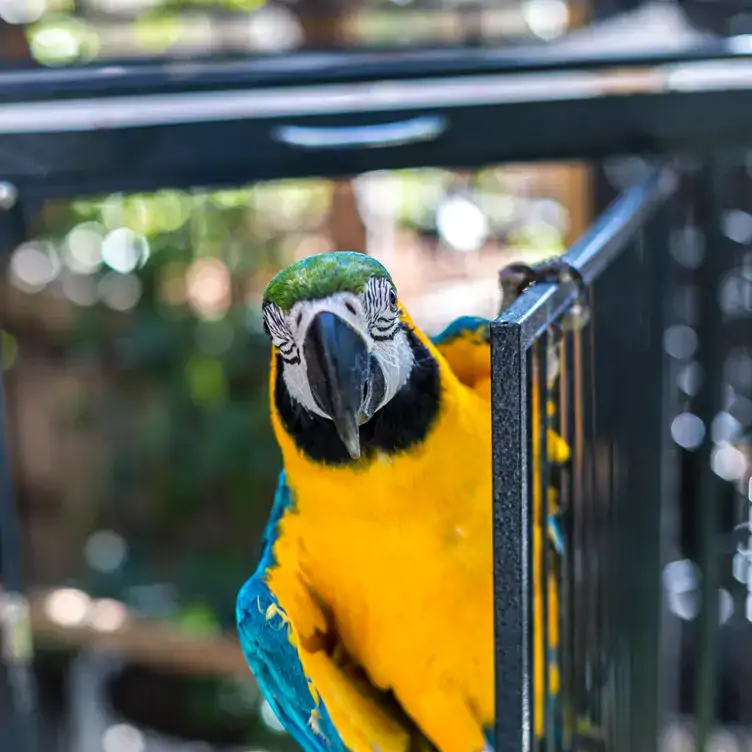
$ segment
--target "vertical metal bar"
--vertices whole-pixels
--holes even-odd
[[[545,748],[550,750],[554,740],[553,733],[550,678],[551,662],[549,576],[551,569],[548,540],[548,506],[549,474],[547,439],[547,380],[548,336],[544,333],[529,350],[530,394],[528,413],[530,420],[528,435],[528,456],[532,458],[529,482],[532,489],[533,511],[533,581],[534,603],[534,684],[535,694],[534,725],[536,737],[543,742]]]
[[[24,593],[21,563],[20,530],[14,500],[10,458],[7,442],[4,385],[4,367],[0,342],[0,623],[3,633],[3,648],[2,655],[9,681],[13,704],[12,731],[17,740],[7,748],[34,752],[38,749],[37,732],[38,721],[35,702],[35,690],[31,666],[32,648],[28,600]]]
[[[677,361],[667,356],[662,342],[656,357],[661,365],[660,426],[660,489],[661,509],[657,524],[660,539],[657,564],[662,574],[666,565],[677,558],[680,531],[679,527],[681,501],[678,484],[679,459],[676,446],[671,437],[671,424],[678,411]],[[675,199],[654,216],[646,228],[641,241],[644,245],[644,253],[649,261],[648,270],[653,286],[653,325],[656,336],[660,337],[675,321],[671,298],[677,290],[676,262],[667,251],[676,218],[681,209],[680,202]],[[682,636],[681,620],[671,612],[667,598],[661,589],[658,614],[659,632],[657,649],[659,653],[657,706],[658,704],[657,731],[660,738],[665,738],[666,731],[678,716],[679,682]]]
[[[602,449],[596,427],[596,382],[594,369],[595,347],[594,325],[584,329],[582,336],[581,370],[582,376],[582,413],[584,460],[586,475],[583,480],[584,492],[583,500],[586,537],[582,540],[586,559],[586,572],[590,580],[587,589],[586,658],[588,689],[589,723],[601,730],[603,721],[601,695],[603,685],[602,666],[601,625],[599,619],[599,612],[603,598],[604,580],[601,557],[603,510],[596,486],[596,466],[600,459],[599,453]],[[592,289],[590,295],[591,305],[596,305]]]
[[[587,650],[585,625],[587,617],[588,579],[586,556],[587,552],[584,481],[584,417],[583,394],[583,352],[581,331],[576,331],[573,335],[573,400],[572,423],[573,445],[572,484],[572,551],[574,574],[573,601],[574,607],[572,615],[575,625],[572,665],[574,689],[572,700],[575,725],[575,740],[583,718],[588,716]]]
[[[538,749],[545,733],[545,717],[543,633],[542,610],[543,606],[541,570],[540,475],[538,406],[540,398],[538,379],[539,368],[538,343],[534,342],[524,353],[528,376],[526,398],[526,414],[527,419],[524,431],[524,440],[527,447],[528,466],[527,471],[528,486],[530,490],[532,522],[531,526],[532,538],[531,556],[532,602],[533,684],[534,700],[532,710],[532,727]]]
[[[560,436],[570,449],[570,462],[561,471],[559,486],[560,521],[565,539],[565,550],[561,565],[561,589],[559,602],[560,614],[560,651],[562,726],[562,743],[564,751],[568,752],[573,748],[574,718],[572,703],[574,692],[573,670],[574,664],[574,638],[573,629],[575,613],[574,604],[575,591],[573,557],[574,553],[572,529],[572,435],[571,424],[572,406],[571,351],[572,339],[571,335],[566,335],[560,345],[559,409],[558,421]]]
[[[530,752],[532,744],[532,704],[533,700],[531,635],[532,629],[530,551],[530,508],[527,477],[526,408],[527,370],[519,325],[495,322],[491,326],[493,482],[494,587],[496,707],[495,752]]]
[[[546,330],[538,341],[538,353],[539,371],[537,379],[539,394],[538,415],[534,418],[540,423],[538,441],[541,510],[540,509],[542,553],[541,561],[543,598],[542,613],[544,680],[543,688],[544,702],[545,749],[550,751],[554,750],[555,736],[555,728],[553,720],[553,699],[551,685],[552,660],[553,652],[551,637],[551,617],[553,613],[550,595],[551,579],[554,573],[549,536],[549,520],[550,512],[549,497],[551,485],[548,439],[549,420],[548,415],[549,394],[548,383],[548,365],[550,337]]]
[[[700,469],[698,527],[700,550],[701,588],[695,697],[695,711],[697,727],[696,749],[704,750],[714,726],[718,696],[718,611],[720,576],[719,541],[719,492],[721,480],[712,470],[713,445],[710,428],[715,415],[722,409],[723,319],[719,301],[720,286],[723,274],[729,263],[728,250],[720,230],[720,218],[718,210],[718,196],[721,189],[720,164],[715,161],[704,169],[698,181],[700,187],[697,206],[698,224],[706,229],[707,237],[705,257],[698,274],[699,316],[697,358],[704,375],[695,405],[696,413],[705,425],[705,436],[699,450]]]
[[[663,342],[664,338],[666,297],[665,278],[668,238],[664,227],[657,224],[648,236],[642,227],[630,250],[610,270],[610,275],[598,295],[598,315],[609,315],[614,324],[608,331],[613,350],[606,356],[596,352],[597,377],[601,384],[619,384],[620,404],[616,404],[603,393],[599,399],[599,432],[614,431],[620,441],[623,472],[619,477],[619,514],[618,565],[614,583],[620,604],[619,621],[612,622],[614,637],[625,641],[626,650],[622,654],[629,689],[620,700],[627,708],[626,740],[620,742],[619,749],[628,750],[658,749],[660,694],[661,557],[664,532],[661,526],[668,429]],[[630,280],[629,295],[622,295],[625,280]]]

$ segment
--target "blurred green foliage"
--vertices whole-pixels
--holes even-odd
[[[59,283],[77,303],[67,335],[68,358],[99,363],[107,383],[99,398],[64,405],[62,416],[102,437],[105,460],[98,527],[114,529],[128,540],[129,554],[123,571],[89,575],[87,586],[117,596],[130,582],[173,581],[182,590],[179,599],[219,613],[222,625],[231,626],[235,589],[255,565],[261,534],[273,496],[281,459],[270,428],[268,382],[269,345],[261,327],[258,295],[254,294],[278,268],[291,260],[292,239],[321,222],[328,207],[328,185],[312,181],[206,194],[164,191],[151,195],[114,196],[45,206],[37,238],[38,247],[58,256]],[[79,299],[83,283],[99,292],[87,300]],[[201,294],[214,301],[215,309],[201,308]],[[136,284],[137,300],[122,296]],[[212,277],[201,281],[197,275],[208,271]]]
[[[272,501],[281,461],[269,422],[269,345],[261,327],[260,294],[271,275],[301,254],[320,251],[318,243],[326,234],[333,186],[325,181],[303,179],[214,192],[163,191],[46,204],[32,235],[37,238],[15,252],[10,265],[12,283],[31,294],[46,292],[65,299],[70,316],[63,335],[66,359],[95,365],[103,383],[93,395],[75,384],[61,392],[59,419],[96,437],[99,456],[88,481],[95,494],[95,517],[87,534],[109,529],[124,539],[128,551],[120,566],[95,568],[85,554],[74,583],[93,596],[117,597],[139,613],[172,620],[189,634],[209,636],[234,627],[234,602],[238,587],[257,565],[261,536]],[[366,191],[375,190],[369,201],[389,201],[398,225],[437,243],[436,213],[448,191],[464,189],[488,219],[491,234],[530,251],[557,250],[562,233],[548,221],[549,210],[520,208],[502,171],[489,167],[468,183],[445,171],[430,169],[380,174]],[[259,698],[245,705],[226,681],[184,679],[175,699],[181,714],[193,719],[197,728],[245,728],[248,742],[271,749],[290,748],[290,738],[274,734],[259,716]],[[6,334],[0,342],[9,367],[24,350]]]

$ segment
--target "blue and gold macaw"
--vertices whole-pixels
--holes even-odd
[[[262,299],[264,324],[273,346],[271,369],[271,418],[284,463],[259,565],[237,599],[237,623],[244,654],[267,700],[285,728],[306,752],[408,752],[437,749],[441,752],[480,752],[489,749],[494,718],[490,377],[489,321],[478,318],[460,318],[432,341],[417,328],[402,305],[390,275],[378,261],[361,253],[318,254],[292,264],[272,278]],[[555,460],[568,459],[567,446],[551,431],[548,450]],[[545,664],[537,641],[535,657],[537,674]],[[548,631],[554,648],[558,637],[553,617]],[[554,580],[548,583],[553,603],[558,592]]]

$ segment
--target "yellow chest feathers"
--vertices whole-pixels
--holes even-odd
[[[393,458],[379,457],[365,469],[329,468],[311,464],[282,440],[288,479],[297,507],[281,521],[275,553],[277,563],[269,582],[295,626],[295,605],[305,602],[293,595],[303,585],[327,615],[329,626],[350,655],[365,668],[372,682],[381,689],[393,688],[399,696],[417,683],[453,683],[483,718],[493,718],[493,681],[491,453],[490,422],[487,403],[469,390],[459,389],[444,401],[439,418],[427,440],[418,448]]]

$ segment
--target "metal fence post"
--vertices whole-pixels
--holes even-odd
[[[531,586],[530,522],[531,513],[527,484],[527,442],[523,440],[527,430],[526,409],[526,360],[522,345],[522,330],[520,325],[494,323],[491,327],[492,355],[492,409],[494,494],[493,511],[495,605],[497,713],[495,752],[526,752],[531,749],[533,724],[531,618],[530,590]]]

